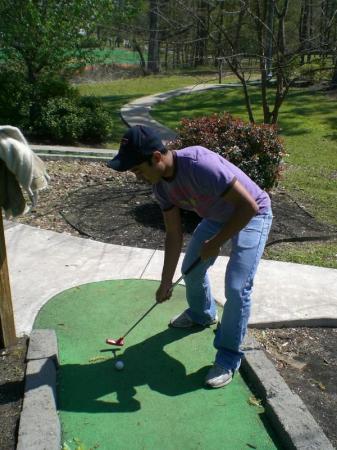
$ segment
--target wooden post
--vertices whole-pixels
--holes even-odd
[[[16,336],[11,294],[7,261],[6,249],[2,214],[3,194],[0,190],[0,348],[5,348],[16,344]],[[0,172],[4,173],[0,166]]]

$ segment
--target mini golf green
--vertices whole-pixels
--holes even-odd
[[[178,286],[175,290],[172,299],[158,306],[126,337],[124,346],[113,352],[112,347],[105,344],[105,337],[119,338],[130,328],[154,302],[154,295],[159,282],[140,280],[114,280],[83,285],[67,290],[54,297],[41,309],[33,328],[51,328],[56,330],[59,348],[60,365],[58,379],[58,405],[62,427],[64,449],[134,450],[183,449],[220,449],[236,450],[253,448],[270,450],[278,447],[274,440],[264,418],[263,408],[252,405],[249,400],[253,395],[239,374],[235,375],[233,382],[225,388],[213,390],[203,388],[203,380],[213,360],[215,352],[212,346],[214,328],[190,331],[167,328],[170,317],[185,309],[184,287]],[[124,370],[118,371],[114,368],[116,358],[122,359],[125,364]]]

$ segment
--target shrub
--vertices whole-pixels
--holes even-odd
[[[66,79],[59,75],[41,74],[33,83],[28,81],[27,75],[20,65],[7,66],[0,62],[0,124],[6,124],[18,127],[30,138],[51,140],[55,143],[71,144],[79,141],[84,142],[101,142],[107,139],[111,132],[112,122],[110,115],[105,109],[101,100],[93,97],[81,98],[77,89],[73,88]]]
[[[13,66],[7,67],[0,66],[0,83],[1,87],[0,94],[0,123],[5,124],[9,124],[21,128],[24,133],[30,135],[40,135],[42,130],[40,128],[41,122],[42,110],[51,98],[64,97],[74,99],[78,99],[79,95],[77,91],[69,85],[67,81],[58,76],[42,76],[33,84],[28,82],[27,77],[22,68]]]
[[[41,116],[37,126],[37,134],[42,137],[49,138],[55,142],[66,143],[73,143],[79,140],[82,136],[85,122],[84,110],[80,108],[77,100],[72,98],[56,97],[48,100],[45,106],[41,108]]]
[[[277,130],[275,126],[263,124],[259,125],[245,122],[239,119],[236,119],[227,113],[192,119],[183,119],[179,128],[179,138],[169,145],[172,148],[179,148],[197,145],[201,145],[219,154],[227,159],[237,166],[255,181],[262,188],[268,190],[275,186],[280,178],[283,166],[282,159],[286,153],[282,142],[277,134]]]
[[[24,129],[28,127],[29,120],[30,96],[31,89],[25,80],[24,75],[18,70],[1,67],[0,72],[0,123],[3,124],[15,126]]]
[[[102,142],[108,137],[111,131],[112,124],[110,116],[104,108],[100,99],[94,98],[81,98],[70,90],[70,97],[57,97],[49,99],[41,109],[40,118],[35,128],[35,134],[41,138],[52,139],[56,144],[57,142],[66,144],[78,142]]]
[[[111,132],[112,126],[112,120],[110,115],[104,107],[102,102],[100,98],[94,97],[85,97],[80,100],[80,105],[85,111],[85,122],[82,137],[83,141],[90,142],[101,142],[107,139]]]
[[[64,97],[74,99],[79,99],[79,94],[77,90],[69,84],[69,82],[61,76],[57,75],[52,76],[50,74],[42,76],[37,82],[35,89],[35,94],[36,100],[42,104],[52,98],[60,97]]]

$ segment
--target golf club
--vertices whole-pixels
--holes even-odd
[[[156,306],[160,303],[156,302],[150,307],[134,325],[121,337],[117,339],[108,338],[106,339],[106,343],[110,345],[123,346],[125,337],[151,312],[154,308]],[[174,283],[171,288],[171,292],[173,290],[176,285],[180,283],[184,276],[188,274],[201,260],[199,256],[190,266]]]

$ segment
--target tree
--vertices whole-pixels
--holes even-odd
[[[149,72],[154,73],[158,73],[160,69],[159,53],[160,49],[159,30],[160,4],[160,0],[150,0],[149,11],[149,34],[148,57],[148,62],[147,67]]]
[[[196,27],[195,25],[196,32],[194,46],[194,67],[200,66],[205,64],[205,58],[207,55],[207,44],[209,33],[209,31],[210,3],[204,0],[200,0],[197,2],[196,17]]]
[[[24,66],[27,72],[27,78],[33,83],[42,72],[62,72],[69,68],[68,63],[76,61],[83,61],[86,48],[91,47],[95,44],[95,30],[101,15],[109,9],[107,1],[96,2],[92,0],[62,0],[56,2],[52,0],[10,0],[0,0],[0,14],[1,44],[9,62],[16,62]],[[94,6],[99,3],[100,7]]]
[[[305,67],[309,71],[320,71],[327,68],[321,62],[323,54],[331,56],[335,64],[337,79],[337,57],[336,40],[330,38],[336,28],[336,0],[305,0],[293,3],[288,0],[225,0],[220,4],[212,0],[208,0],[209,12],[204,18],[195,11],[193,5],[185,6],[185,10],[188,14],[200,28],[209,30],[208,39],[213,45],[212,49],[216,57],[226,62],[227,66],[237,77],[242,85],[246,107],[250,122],[255,121],[250,94],[250,78],[254,72],[260,74],[260,89],[264,123],[277,124],[280,109],[290,89],[301,76],[301,66],[309,62],[314,63],[311,67]],[[319,8],[324,7],[325,13],[324,20],[319,31]],[[329,35],[329,39],[325,38],[325,49],[319,46],[319,42],[323,35]],[[295,34],[296,24],[300,24],[300,32]],[[183,9],[185,3],[181,0],[177,0]],[[200,3],[196,0],[194,6]]]
[[[38,113],[41,90],[41,83],[48,83],[48,80],[56,76],[65,77],[78,68],[86,59],[88,49],[97,44],[96,28],[100,18],[107,14],[112,14],[117,6],[106,0],[97,1],[93,0],[35,0],[0,0],[0,45],[5,62],[1,69],[21,74],[22,82],[29,93],[29,120],[30,124],[34,123]]]

